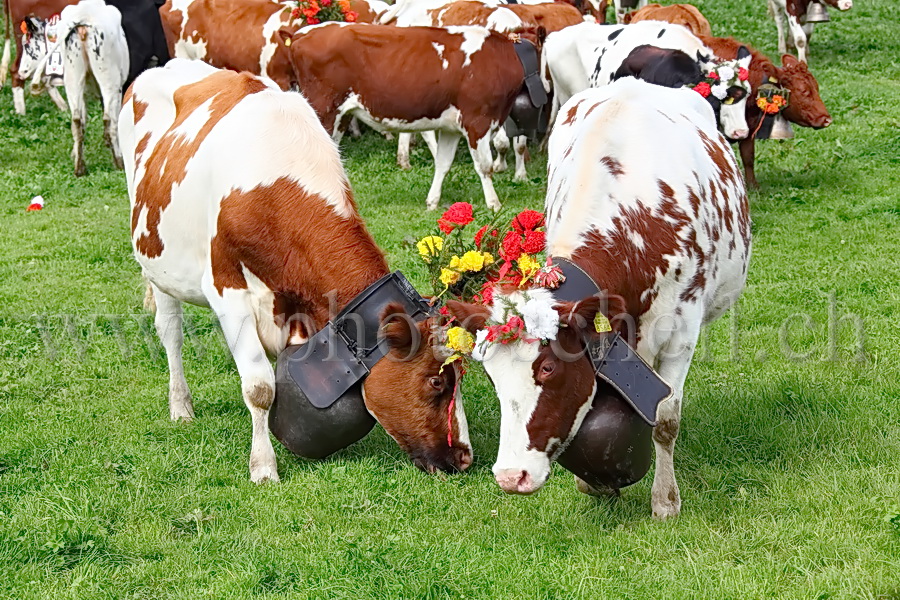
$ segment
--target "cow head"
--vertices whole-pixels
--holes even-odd
[[[389,304],[382,315],[382,332],[390,348],[389,353],[373,366],[363,385],[363,395],[367,409],[410,457],[416,466],[427,471],[462,471],[472,463],[472,456],[467,423],[457,382],[459,375],[458,370],[452,365],[443,366],[444,356],[439,352],[441,331],[433,317],[417,323],[406,313],[401,304]]]
[[[549,290],[538,288],[510,293],[495,292],[493,308],[449,301],[447,307],[468,330],[476,332],[476,347],[473,357],[481,361],[497,392],[501,409],[500,445],[493,470],[497,483],[508,493],[530,494],[541,488],[549,476],[551,464],[576,434],[592,404],[597,385],[592,364],[584,351],[586,340],[595,335],[593,321],[599,311],[621,313],[604,308],[610,299],[595,296],[579,302],[556,302]],[[491,342],[504,327],[508,327],[505,342]],[[518,335],[510,338],[509,331],[523,324]],[[615,298],[618,309],[622,299]]]
[[[786,54],[782,56],[783,67],[779,72],[779,84],[791,91],[789,104],[782,113],[787,120],[804,127],[823,128],[831,124],[832,119],[819,94],[818,83],[804,62],[800,61],[791,55]]]
[[[821,0],[826,4],[835,8],[841,11],[846,11],[851,9],[853,5],[852,0]]]
[[[48,48],[46,33],[47,21],[33,16],[27,16],[20,24],[20,29],[22,33],[22,55],[17,74],[24,80],[31,78],[34,74],[41,60],[46,56]],[[31,90],[35,93],[39,90]]]
[[[724,92],[724,97],[716,96],[716,86],[707,98],[712,104],[721,128],[726,137],[733,140],[740,140],[745,138],[750,134],[746,119],[746,102],[751,90],[750,80],[740,80],[737,76],[741,69],[749,70],[751,55],[747,47],[741,46],[738,51],[736,60],[719,61],[715,63],[703,63],[702,68],[705,75],[711,71],[719,72],[723,70],[727,73],[735,75],[723,82],[721,77],[719,85],[728,86],[719,92],[721,96]]]

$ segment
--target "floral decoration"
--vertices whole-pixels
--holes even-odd
[[[332,21],[353,23],[357,21],[358,13],[351,10],[349,0],[295,0],[295,6],[291,11],[291,19],[303,19],[307,25],[312,25]]]
[[[736,61],[720,61],[713,62],[713,68],[704,74],[704,79],[691,88],[706,99],[711,95],[721,101],[728,103],[728,90],[735,85],[749,91],[749,86],[747,82],[749,78],[749,71],[742,67],[735,69]]]

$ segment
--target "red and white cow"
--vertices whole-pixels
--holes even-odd
[[[481,182],[487,206],[498,211],[500,203],[492,183],[492,160],[490,141],[509,114],[516,96],[522,88],[525,75],[510,38],[481,27],[455,27],[447,28],[330,24],[305,27],[284,41],[289,43],[294,73],[301,91],[309,100],[327,129],[340,139],[343,119],[353,116],[375,129],[404,132],[437,131],[435,174],[426,202],[429,210],[436,209],[440,200],[443,181],[453,161],[460,137],[464,136]]]
[[[807,11],[810,5],[818,1],[842,11],[850,10],[853,5],[853,0],[768,0],[769,13],[774,17],[778,34],[778,45],[780,54],[786,53],[789,45],[796,48],[799,59],[803,62],[808,62],[808,46],[815,24],[806,22]],[[785,19],[787,23],[787,30],[785,30]]]
[[[684,26],[698,37],[712,35],[711,27],[709,22],[696,7],[690,4],[676,4],[664,6],[659,4],[648,4],[642,8],[625,16],[625,23],[632,24],[647,20],[663,21]]]
[[[749,67],[750,54],[736,60],[725,60],[684,27],[656,21],[645,21],[630,25],[599,25],[585,22],[547,36],[542,53],[542,71],[549,74],[554,90],[554,113],[573,95],[587,88],[604,86],[614,80],[616,72],[632,51],[639,46],[646,45],[682,51],[697,60],[702,72],[728,67],[734,74]],[[730,139],[739,140],[750,134],[745,117],[745,109],[750,86],[746,81],[737,81],[735,85],[722,91],[729,98],[721,103],[721,125],[724,132]],[[715,61],[726,61],[721,66]]]
[[[43,71],[49,56],[58,49],[62,50],[64,68],[63,79],[70,111],[73,142],[72,154],[75,176],[83,176],[86,172],[83,154],[85,124],[87,120],[85,94],[89,76],[94,79],[101,94],[103,109],[104,139],[112,152],[115,164],[120,169],[124,165],[118,139],[117,122],[121,108],[123,88],[129,72],[129,52],[123,29],[119,10],[101,0],[82,0],[77,4],[63,8],[56,30],[56,43],[49,43],[46,33],[47,22],[29,16],[26,20],[29,33],[23,41],[24,50],[18,73],[21,78],[33,77],[32,89],[35,94],[40,90]]]
[[[344,306],[368,286],[389,272],[386,260],[359,216],[337,148],[301,94],[280,91],[270,80],[214,68],[201,62],[176,59],[139,77],[127,95],[120,121],[120,135],[125,156],[127,185],[131,202],[131,231],[135,255],[157,301],[156,327],[168,357],[170,374],[170,414],[173,419],[192,419],[194,411],[182,364],[182,301],[208,307],[216,313],[240,375],[244,400],[252,416],[251,481],[278,480],[275,455],[268,434],[268,412],[274,398],[275,374],[267,355],[276,355],[289,344],[303,343],[326,324],[335,308]],[[455,386],[455,372],[442,366],[431,346],[437,334],[433,317],[414,325],[412,319],[396,318],[384,326],[391,353],[374,365],[362,388],[367,408],[420,467],[463,470],[472,462],[467,426],[461,407],[447,417]],[[383,318],[402,313],[402,307],[386,310]]]
[[[625,313],[607,315],[615,327],[626,325],[637,353],[671,385],[673,393],[659,405],[653,437],[656,450],[656,467],[652,493],[653,514],[659,519],[678,515],[681,503],[673,466],[673,451],[679,428],[683,389],[702,326],[719,317],[736,301],[745,284],[750,252],[750,219],[743,181],[729,144],[717,130],[712,108],[691,90],[667,88],[628,78],[575,95],[558,115],[549,142],[549,175],[546,208],[548,256],[570,259],[594,280],[607,298],[614,297]],[[557,303],[550,289],[505,290],[497,288],[492,308],[450,302],[447,307],[468,327],[477,332],[476,353],[494,383],[501,406],[500,446],[493,470],[499,485],[509,493],[532,493],[544,485],[554,461],[572,439],[589,409],[597,386],[591,361],[583,353],[585,340],[593,333],[593,320],[603,300],[597,295],[576,303]],[[506,323],[514,315],[524,316],[525,337],[509,344],[487,343],[485,325]]]
[[[214,66],[266,76],[273,80],[285,91],[293,84],[288,52],[278,32],[286,27],[295,32],[303,23],[302,19],[291,18],[291,12],[297,5],[291,1],[263,0],[167,0],[159,10],[171,56],[204,61]],[[350,0],[351,8],[358,13],[358,22],[372,22],[388,6],[379,0]]]

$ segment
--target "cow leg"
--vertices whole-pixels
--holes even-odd
[[[155,325],[158,336],[165,350],[168,362],[169,372],[169,400],[170,418],[174,421],[182,420],[189,421],[194,418],[194,413],[190,391],[184,375],[182,355],[183,339],[183,318],[182,305],[180,301],[150,284],[148,290],[152,289],[152,297],[155,302]]]
[[[781,8],[776,2],[775,0],[769,0],[768,3],[769,14],[771,14],[775,22],[778,38],[778,43],[779,53],[783,54],[787,53],[787,32],[785,31],[784,18],[784,14]]]
[[[752,138],[746,138],[738,142],[742,162],[744,167],[746,186],[758,189],[759,185],[755,177],[754,165],[755,163],[755,140]]]
[[[85,89],[87,74],[87,67],[81,39],[77,35],[71,37],[71,45],[67,45],[65,56],[64,85],[71,113],[71,129],[73,137],[73,143],[72,156],[74,164],[74,172],[76,176],[83,176],[86,172],[83,154],[83,141],[86,118]]]
[[[411,168],[410,159],[410,150],[412,134],[407,132],[401,132],[398,136],[397,162],[401,169],[408,170]]]
[[[526,181],[528,177],[525,164],[526,160],[527,146],[527,136],[516,136],[514,139],[514,146],[516,165],[514,180],[519,181]]]
[[[424,131],[420,132],[420,134],[431,154],[433,159],[436,160],[437,154],[437,132],[433,130],[428,131]]]
[[[119,169],[124,169],[124,164],[118,136],[118,119],[122,104],[122,87],[123,81],[119,80],[111,73],[99,73],[96,67],[93,72],[98,73],[98,79],[104,80],[100,85],[100,89],[103,105],[104,140],[112,153],[115,166]]]
[[[469,144],[469,150],[472,157],[474,166],[478,174],[481,181],[487,206],[495,211],[500,209],[501,205],[492,182],[492,159],[490,145],[491,136],[489,131],[473,146]]]
[[[60,93],[58,87],[54,86],[49,86],[47,90],[50,97],[59,110],[64,111],[68,111],[69,108],[67,103]]]
[[[807,38],[802,26],[796,17],[788,14],[788,23],[790,30],[790,34],[796,46],[799,60],[805,63],[807,62]]]
[[[509,138],[504,127],[500,127],[493,139],[493,145],[497,152],[497,156],[493,163],[493,172],[498,173],[506,171],[507,167],[507,156],[510,146]]]
[[[13,83],[12,90],[15,113],[19,115],[25,115],[26,111],[25,103],[24,88],[21,80],[17,86],[15,80]]]
[[[428,210],[436,210],[440,201],[443,181],[453,162],[457,149],[461,135],[460,133],[453,131],[437,131],[436,143],[435,169],[433,181],[427,197],[426,205]]]
[[[274,450],[269,436],[268,413],[274,399],[275,375],[258,335],[253,301],[248,291],[225,288],[220,296],[215,287],[211,273],[205,278],[203,289],[211,307],[218,316],[223,333],[231,351],[241,379],[243,399],[251,415],[252,429],[251,453],[249,462],[250,478],[254,483],[279,480]]]
[[[361,132],[359,120],[354,117],[350,120],[349,131],[352,138],[357,139],[361,137],[362,133]]]
[[[699,335],[702,319],[701,306],[697,303],[683,307],[682,319],[663,346],[661,352],[657,356],[659,374],[672,388],[672,395],[657,407],[657,424],[652,433],[655,448],[656,464],[652,488],[651,499],[653,517],[662,520],[676,516],[680,513],[681,502],[679,490],[675,476],[673,458],[675,445],[679,431],[684,382],[688,373]]]

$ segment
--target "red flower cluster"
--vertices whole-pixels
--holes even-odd
[[[337,21],[354,22],[358,19],[358,14],[350,9],[349,0],[298,0],[297,5],[291,12],[291,18],[296,19],[302,16],[308,25],[313,25],[328,21]],[[337,6],[333,6],[336,2]]]
[[[446,234],[450,234],[457,226],[462,227],[466,226],[474,220],[473,213],[473,208],[471,204],[463,202],[458,202],[451,205],[438,221],[438,225],[441,231]]]
[[[500,250],[501,256],[508,262],[517,260],[523,252],[529,254],[535,254],[544,250],[546,239],[545,232],[536,230],[544,225],[544,213],[532,210],[525,210],[518,214],[511,222],[512,230],[505,235]]]
[[[478,249],[482,249],[482,242],[485,234],[487,233],[488,225],[483,225],[476,233],[474,237],[474,241]],[[496,238],[499,236],[499,232],[495,229],[494,229],[488,234],[490,238]]]
[[[711,86],[706,82],[702,82],[693,87],[694,91],[698,92],[701,96],[705,98],[709,96],[711,92]]]
[[[497,342],[503,344],[507,344],[516,340],[533,341],[526,337],[525,324],[522,318],[516,315],[512,315],[505,324],[493,325],[487,328],[486,340],[489,342]]]
[[[749,78],[749,71],[745,68],[741,67],[738,72],[738,76],[739,80],[744,81],[748,80]]]

